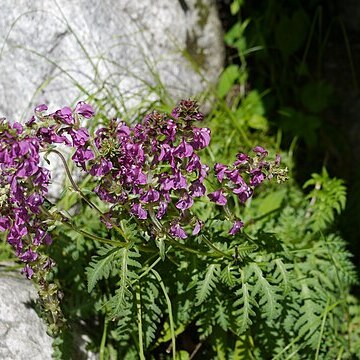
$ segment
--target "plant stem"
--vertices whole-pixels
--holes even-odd
[[[104,221],[110,223],[115,230],[123,237],[126,242],[130,242],[129,241],[126,237],[124,231],[113,222],[107,215],[103,214],[101,210],[85,196],[72,177],[71,173],[69,169],[66,161],[64,157],[59,151],[54,149],[50,149],[49,151],[54,153],[58,155],[60,158],[63,164],[68,177],[74,189],[85,202],[93,209],[97,212]]]
[[[205,235],[201,235],[203,236],[201,237],[204,242],[217,253],[222,256],[227,258],[231,258],[232,260],[232,256],[229,256],[231,255],[225,253],[212,244],[212,243]]]
[[[105,317],[104,323],[104,327],[101,341],[99,354],[100,358],[100,360],[104,360],[105,347],[106,343],[107,334],[108,322],[108,321]]]
[[[138,330],[139,351],[140,360],[145,360],[143,340],[142,321],[142,316],[141,299],[140,288],[140,284],[138,284],[136,291],[136,304],[137,310]]]
[[[166,301],[168,309],[169,317],[170,328],[172,343],[172,348],[173,360],[177,359],[176,358],[176,345],[175,330],[173,317],[172,310],[172,306],[171,301],[168,295],[164,284],[161,277],[158,272],[154,269],[151,269],[152,273],[154,274],[160,285],[163,291]]]

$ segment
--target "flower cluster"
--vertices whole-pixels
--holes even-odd
[[[274,161],[267,161],[268,152],[262,146],[256,146],[253,150],[255,157],[250,157],[249,155],[242,153],[237,154],[237,160],[230,166],[225,165],[217,162],[214,167],[215,174],[222,187],[208,195],[209,199],[218,205],[225,206],[227,203],[227,197],[231,194],[235,194],[240,203],[244,204],[254,194],[254,188],[260,185],[266,179],[271,179],[275,176],[279,182],[286,180],[286,170],[279,169],[280,159],[279,154]],[[234,236],[244,225],[240,220],[235,220],[234,224],[229,233]]]
[[[62,144],[76,148],[72,160],[79,166],[81,166],[85,171],[85,163],[89,160],[93,159],[95,155],[89,147],[89,142],[90,136],[88,130],[84,127],[80,127],[81,119],[85,118],[89,119],[95,114],[91,106],[83,102],[79,102],[73,111],[68,107],[64,107],[49,115],[43,113],[49,109],[45,104],[40,105],[35,108],[35,115],[25,124],[36,133],[34,134],[39,140],[41,144],[45,149],[47,144]]]
[[[51,238],[41,220],[41,209],[50,179],[49,171],[40,165],[40,143],[39,139],[26,133],[22,125],[18,123],[11,125],[2,121],[0,127],[0,231],[7,231],[7,240],[14,248],[16,254],[20,260],[26,263],[24,271],[29,279],[33,274],[33,270],[31,266],[38,258],[38,254],[36,250],[40,245],[47,245],[51,243]],[[49,263],[43,265],[48,267]]]
[[[171,211],[171,221],[163,225],[170,234],[179,238],[188,237],[181,224],[186,222],[185,215],[194,203],[194,199],[205,195],[206,189],[204,185],[204,181],[209,169],[207,165],[202,164],[198,152],[208,146],[210,141],[210,129],[193,126],[194,122],[202,119],[203,115],[199,111],[195,102],[188,100],[182,102],[174,110],[171,117],[155,112],[148,114],[142,122],[131,127],[120,121],[113,120],[108,127],[98,129],[94,141],[97,151],[100,155],[90,168],[90,174],[99,178],[99,184],[94,190],[102,200],[114,204],[120,204],[124,207],[128,206],[131,214],[141,221],[150,218],[158,224]],[[200,231],[195,223],[194,233]]]
[[[110,204],[109,212],[100,219],[109,227],[113,226],[119,213],[125,212],[146,225],[149,232],[156,236],[171,236],[182,239],[188,238],[189,230],[195,236],[201,231],[202,223],[194,215],[191,209],[196,199],[207,197],[217,205],[225,206],[230,194],[235,194],[242,205],[253,195],[254,189],[266,179],[275,176],[281,181],[286,174],[279,168],[280,157],[272,161],[266,161],[267,153],[261,146],[254,147],[255,157],[240,153],[232,166],[217,163],[214,167],[215,174],[222,187],[208,194],[205,182],[209,175],[209,167],[200,160],[200,152],[209,145],[211,136],[210,129],[196,125],[204,118],[196,102],[183,99],[170,115],[154,112],[146,116],[141,123],[130,126],[117,119],[110,120],[108,125],[97,129],[93,137],[81,123],[83,119],[90,119],[94,114],[92,107],[80,101],[72,111],[68,106],[47,115],[47,105],[40,105],[35,108],[35,115],[23,126],[17,123],[10,125],[2,121],[0,140],[0,230],[7,231],[8,242],[14,247],[18,257],[26,263],[25,272],[30,279],[33,274],[32,264],[38,259],[37,246],[51,244],[51,239],[46,230],[46,210],[43,205],[50,179],[49,171],[40,165],[40,151],[52,151],[53,145],[62,144],[74,148],[72,159],[76,165],[95,178],[97,184],[94,190],[101,200]],[[229,233],[234,235],[244,226],[240,219],[236,219]]]

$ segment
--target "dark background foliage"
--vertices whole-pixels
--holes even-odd
[[[360,245],[359,241],[360,227],[359,217],[360,207],[360,124],[359,71],[357,65],[360,59],[360,25],[358,21],[360,10],[360,3],[352,0],[332,0],[328,1],[316,0],[303,1],[297,0],[282,0],[256,1],[248,0],[243,2],[240,16],[243,20],[250,19],[250,23],[245,32],[247,47],[261,46],[261,50],[254,52],[247,57],[247,62],[249,77],[247,87],[266,93],[263,99],[267,118],[271,121],[273,132],[279,127],[283,130],[282,146],[287,149],[294,137],[298,139],[296,150],[296,177],[299,184],[303,184],[310,174],[326,166],[332,176],[343,178],[347,182],[348,194],[346,209],[336,225],[347,240],[359,269],[360,261]],[[230,12],[230,1],[218,1],[219,13],[226,32],[239,20],[238,16],[232,16]],[[233,48],[227,47],[227,64],[240,62]]]

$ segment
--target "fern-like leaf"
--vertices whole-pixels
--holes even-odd
[[[119,272],[120,279],[118,283],[118,287],[114,296],[105,304],[111,309],[110,312],[112,317],[117,317],[121,315],[122,309],[126,308],[130,297],[132,299],[132,294],[130,290],[132,286],[132,280],[137,279],[138,275],[131,269],[129,267],[141,268],[141,264],[134,258],[138,258],[141,255],[127,248],[122,248],[118,254],[118,258],[117,267],[120,273]]]
[[[105,246],[98,251],[98,256],[93,257],[92,261],[86,269],[88,285],[88,292],[90,293],[93,289],[98,281],[103,278],[107,279],[112,271],[115,267],[116,263],[116,259],[118,255],[122,250],[122,248],[109,246]]]
[[[321,175],[319,174],[312,174],[312,178],[304,184],[304,189],[310,186],[314,186],[314,189],[309,193],[307,197],[310,201],[310,203],[307,214],[311,221],[312,227],[315,231],[325,229],[327,225],[334,221],[335,213],[340,214],[345,207],[346,199],[346,188],[342,179],[330,178],[325,168],[324,168]]]
[[[271,285],[263,275],[262,271],[258,265],[252,262],[249,266],[251,272],[255,275],[256,279],[252,294],[260,295],[259,305],[268,320],[272,320],[278,317],[280,313],[279,302],[281,297],[278,293],[280,288],[276,285]]]
[[[237,298],[233,305],[235,309],[233,313],[236,319],[237,327],[236,331],[240,335],[244,333],[248,329],[252,323],[251,317],[256,315],[252,307],[257,306],[255,299],[251,296],[250,292],[252,289],[252,285],[248,284],[247,282],[249,274],[248,271],[248,267],[243,268],[241,271],[241,288],[236,291],[235,294]]]
[[[205,301],[205,300],[210,294],[215,287],[218,280],[219,274],[219,265],[215,264],[211,264],[207,269],[204,279],[199,281],[197,285],[196,293],[196,297],[197,301],[196,305],[199,305]]]

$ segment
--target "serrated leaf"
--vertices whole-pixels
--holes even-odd
[[[260,296],[259,304],[264,314],[268,320],[273,320],[279,316],[279,306],[278,302],[280,299],[280,295],[276,292],[280,291],[277,285],[271,285],[263,275],[262,271],[258,265],[252,262],[249,267],[250,269],[256,277],[256,281],[254,286],[253,293]]]
[[[219,270],[219,265],[213,264],[211,264],[207,269],[204,279],[199,281],[197,285],[196,293],[196,297],[197,301],[196,305],[199,305],[209,296],[211,292],[215,287],[217,280],[218,282]]]
[[[104,248],[99,251],[99,255],[92,258],[92,261],[86,269],[87,278],[88,284],[88,292],[90,293],[93,289],[98,281],[103,278],[107,279],[115,265],[114,263],[117,256],[120,251],[122,251],[122,248],[116,248],[109,246]]]
[[[251,326],[252,322],[251,317],[256,315],[252,308],[253,304],[256,304],[254,299],[250,295],[250,285],[243,281],[242,287],[236,293],[239,299],[234,302],[234,307],[239,308],[234,311],[234,315],[236,318],[237,328],[237,332],[239,335],[243,333]]]

